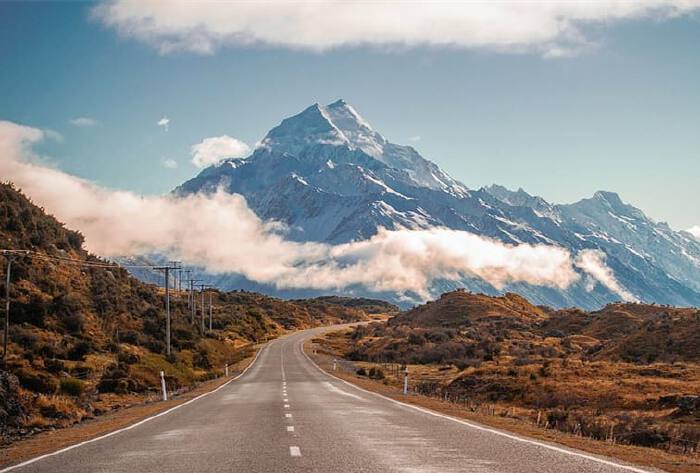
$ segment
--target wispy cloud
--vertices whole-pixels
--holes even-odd
[[[175,169],[178,167],[178,163],[174,159],[166,158],[161,160],[161,163],[164,168],[169,169]]]
[[[412,142],[417,142],[422,140],[420,139],[422,139],[420,135],[409,136],[408,140]]]
[[[191,2],[184,0],[167,2],[136,0],[116,0],[103,3],[92,9],[93,16],[122,35],[147,43],[163,53],[182,51],[211,54],[220,46],[262,44],[297,49],[320,51],[341,47],[370,46],[434,46],[456,48],[474,48],[511,52],[537,52],[549,57],[568,56],[592,43],[585,33],[585,26],[608,25],[616,21],[645,17],[661,19],[688,13],[700,8],[698,0],[588,1],[564,1],[546,0],[534,2],[501,1],[485,2],[418,2],[410,0],[362,2],[340,0],[312,1],[275,0],[256,2]]]
[[[170,120],[167,116],[163,116],[157,123],[157,127],[158,126],[162,128],[167,132],[169,129]]]
[[[360,285],[372,290],[416,293],[427,299],[430,285],[436,280],[459,280],[466,276],[476,276],[499,288],[513,281],[564,288],[579,279],[572,256],[565,248],[547,245],[509,245],[467,232],[440,228],[425,230],[383,230],[368,240],[337,245],[288,241],[280,231],[280,224],[262,221],[251,211],[243,197],[219,191],[212,194],[198,194],[180,198],[169,195],[143,197],[130,192],[109,190],[38,162],[31,146],[45,138],[47,133],[38,129],[0,121],[0,176],[14,182],[36,202],[69,226],[80,230],[85,236],[88,250],[104,256],[131,255],[158,252],[190,264],[203,266],[212,272],[236,272],[254,281],[290,288],[340,289]],[[583,255],[575,264],[618,293],[623,289],[615,285],[613,274],[598,255]]]
[[[617,280],[614,275],[612,270],[605,264],[605,254],[599,250],[588,249],[578,253],[575,261],[575,265],[587,273],[592,278],[614,293],[618,294],[624,301],[633,302],[638,302],[639,300],[635,295],[625,289]]]
[[[98,125],[100,123],[96,119],[88,117],[77,117],[70,120],[70,123],[75,126],[81,128],[93,127]]]
[[[246,156],[250,151],[250,147],[245,143],[239,140],[223,134],[222,136],[206,138],[199,143],[192,146],[191,151],[193,164],[200,168],[211,166],[226,158],[241,158]]]

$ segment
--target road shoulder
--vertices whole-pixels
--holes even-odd
[[[39,456],[50,454],[69,447],[88,441],[94,440],[111,433],[128,427],[168,411],[213,391],[238,378],[256,360],[257,354],[242,360],[230,368],[230,376],[219,378],[204,382],[187,392],[165,401],[151,402],[138,404],[111,412],[93,419],[79,423],[67,428],[42,432],[38,434],[12,443],[0,449],[0,468],[6,468]]]
[[[466,421],[472,421],[482,425],[529,438],[559,445],[605,458],[616,460],[645,468],[649,468],[676,473],[700,473],[700,459],[696,459],[668,453],[660,450],[622,445],[616,445],[571,435],[554,430],[546,430],[511,418],[473,413],[456,404],[414,394],[403,396],[400,387],[363,377],[358,377],[354,373],[339,369],[333,370],[334,360],[341,359],[340,354],[328,351],[328,347],[317,344],[320,335],[306,341],[303,346],[304,352],[320,369],[333,376],[366,390],[386,397],[393,400]],[[336,367],[345,364],[339,362]]]

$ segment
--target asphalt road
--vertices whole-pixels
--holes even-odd
[[[12,468],[16,472],[72,473],[124,472],[129,473],[166,472],[196,473],[201,472],[434,472],[438,473],[459,472],[605,472],[646,471],[621,463],[456,420],[410,407],[364,391],[321,372],[301,351],[302,343],[322,328],[297,333],[270,343],[242,376],[212,393],[127,430]]]

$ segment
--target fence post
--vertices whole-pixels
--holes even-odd
[[[164,372],[160,371],[161,384],[163,401],[167,401],[168,399],[166,384],[164,377]]]

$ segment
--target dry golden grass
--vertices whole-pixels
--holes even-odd
[[[477,378],[484,383],[493,383],[524,389],[524,397],[511,400],[490,400],[476,396],[444,390],[455,402],[444,402],[444,393],[439,398],[414,394],[404,398],[400,393],[404,378],[397,365],[356,361],[333,373],[373,391],[460,417],[464,417],[531,436],[557,442],[594,453],[617,457],[630,462],[657,467],[673,472],[700,473],[700,457],[696,454],[681,454],[677,447],[671,452],[654,448],[615,444],[544,427],[547,408],[534,406],[546,392],[548,402],[554,402],[557,408],[565,408],[573,414],[590,416],[600,422],[616,423],[622,417],[650,419],[660,427],[672,429],[697,426],[699,419],[673,419],[668,417],[673,409],[655,404],[659,397],[679,393],[696,394],[700,381],[700,365],[692,363],[639,365],[612,361],[554,360],[549,364],[546,378],[540,375],[541,363],[516,367],[511,356],[461,370],[453,366],[427,365],[408,365],[412,387],[424,383],[445,388],[462,378]],[[329,333],[313,341],[317,362],[330,366],[329,360],[342,357],[351,351],[355,342],[349,338],[350,331]],[[354,369],[364,368],[366,372],[372,367],[381,368],[386,375],[385,379],[379,381],[355,375]],[[584,403],[565,407],[559,404],[572,401]],[[529,375],[535,373],[536,379],[532,380]],[[540,424],[536,424],[539,414]]]

